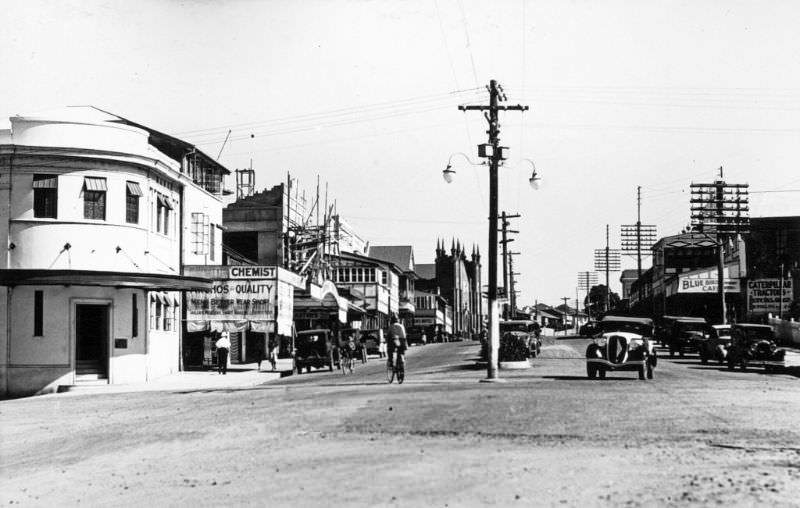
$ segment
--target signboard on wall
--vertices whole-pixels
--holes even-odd
[[[275,267],[265,266],[237,266],[229,268],[228,279],[215,280],[210,291],[187,291],[187,320],[205,320],[209,321],[222,320],[232,320],[265,321],[275,319],[275,307],[278,295],[277,271]]]
[[[718,293],[718,278],[701,278],[679,277],[678,293]],[[726,293],[739,293],[741,289],[740,281],[737,279],[729,279],[727,277],[724,281],[724,288]]]
[[[751,312],[770,312],[779,313],[781,310],[781,300],[785,310],[791,304],[793,296],[793,290],[792,279],[788,278],[783,280],[777,278],[773,279],[757,279],[748,281],[747,286],[747,292],[748,310]]]

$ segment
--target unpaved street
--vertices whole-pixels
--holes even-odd
[[[585,379],[584,339],[549,340],[529,371],[501,371],[505,384],[477,383],[486,373],[475,364],[479,344],[472,342],[428,345],[410,350],[408,380],[402,385],[386,385],[382,363],[374,357],[350,376],[320,371],[291,377],[251,389],[56,395],[2,402],[0,504],[49,506],[188,505],[353,506],[797,506],[800,493],[800,382],[787,374],[729,371],[716,366],[701,366],[695,357],[671,360],[661,357],[654,381],[638,381],[634,372],[612,373],[605,381]]]

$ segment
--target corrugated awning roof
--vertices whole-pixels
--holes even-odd
[[[105,178],[93,177],[84,177],[84,189],[88,191],[100,191],[104,192],[107,191],[107,186]]]
[[[57,175],[33,175],[33,188],[57,188]]]
[[[127,188],[128,192],[132,195],[141,197],[143,194],[139,185],[137,182],[132,182],[128,181],[127,184]]]

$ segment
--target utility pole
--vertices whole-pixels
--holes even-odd
[[[509,274],[509,267],[511,263],[510,256],[507,248],[507,244],[514,241],[514,239],[510,239],[506,236],[510,233],[519,233],[519,231],[507,229],[510,224],[508,219],[521,217],[517,214],[509,216],[504,210],[501,215],[502,221],[502,238],[501,242],[503,251],[503,264],[502,268],[503,276],[503,287],[507,303],[503,305],[503,313],[504,319],[509,319],[509,314],[515,314],[513,303],[513,290],[510,291]]]
[[[641,222],[641,186],[637,186],[637,221],[635,225],[621,225],[621,251],[627,254],[631,254],[635,253],[637,260],[637,279],[642,278],[642,251],[644,247],[649,251],[656,240],[656,225],[643,225]]]
[[[719,179],[710,184],[691,184],[691,216],[693,229],[708,237],[708,233],[716,233],[716,238],[715,242],[718,250],[717,271],[717,282],[722,324],[727,324],[727,308],[725,300],[724,273],[724,248],[727,239],[742,234],[749,234],[749,207],[748,184],[727,184],[723,179],[723,168],[719,167]]]
[[[484,113],[489,125],[488,136],[488,144],[479,145],[479,156],[489,158],[490,178],[490,196],[488,252],[489,259],[488,274],[488,294],[489,356],[486,381],[499,381],[498,368],[499,332],[497,297],[497,259],[498,205],[499,196],[498,187],[498,169],[500,162],[506,158],[507,148],[499,146],[499,130],[498,111],[527,111],[529,106],[501,106],[498,102],[505,101],[506,97],[501,87],[496,80],[491,80],[489,84],[490,102],[489,106],[479,105],[459,105],[459,111],[488,111],[488,116]]]
[[[609,268],[609,226],[607,223],[606,230],[606,236],[605,259],[605,270],[606,292],[606,312],[610,311],[610,291]]]
[[[598,280],[598,276],[596,272],[588,271],[582,271],[584,272],[579,272],[577,277],[578,281],[578,289],[582,289],[586,291],[587,295],[587,300],[590,300],[590,292],[592,287],[597,284]],[[590,320],[591,318],[591,314],[588,303],[592,303],[589,301],[586,306],[587,315]]]
[[[603,249],[595,249],[595,270],[601,271],[605,271],[606,291],[605,300],[605,310],[607,313],[610,309],[610,284],[609,271],[619,271],[621,263],[620,258],[620,249],[609,249],[609,226],[607,223],[606,228],[606,247]]]
[[[509,274],[510,296],[511,319],[516,319],[516,301],[515,276],[520,274],[513,271],[513,256],[521,254],[517,252],[508,252],[509,260]]]
[[[564,307],[563,312],[564,318],[563,322],[564,328],[564,332],[565,336],[567,335],[566,318],[568,314],[568,302],[570,298],[568,297],[563,297],[561,298],[564,302]]]

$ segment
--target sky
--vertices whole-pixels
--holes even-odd
[[[578,272],[594,271],[594,250],[605,248],[608,225],[611,249],[619,247],[619,226],[637,221],[637,187],[641,187],[641,222],[657,226],[658,237],[677,234],[689,223],[689,184],[714,182],[722,166],[725,182],[750,184],[751,217],[800,215],[800,39],[797,35],[800,1],[747,1],[419,0],[129,1],[0,1],[0,66],[0,118],[74,105],[92,105],[194,143],[230,169],[254,167],[258,190],[282,183],[290,173],[311,198],[316,193],[317,177],[336,211],[373,245],[412,245],[417,263],[432,263],[438,238],[480,248],[484,267],[488,262],[489,174],[477,155],[477,144],[486,142],[487,123],[479,112],[459,112],[458,104],[488,104],[487,84],[493,78],[502,85],[510,105],[528,105],[529,111],[500,113],[500,138],[511,154],[500,169],[500,211],[521,215],[512,222],[519,305],[561,303],[561,297],[575,298]],[[454,182],[446,184],[441,174],[449,160],[456,171]],[[537,191],[527,182],[534,165],[542,183]],[[610,273],[612,291],[620,292],[619,273]],[[636,268],[636,259],[623,255],[622,268]]]

